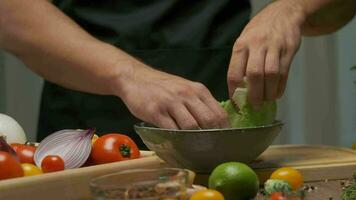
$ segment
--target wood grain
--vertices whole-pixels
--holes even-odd
[[[277,146],[273,146],[267,149],[257,160],[250,164],[258,174],[261,181],[267,180],[272,172],[277,168],[282,167],[292,167],[301,171],[306,181],[321,181],[325,179],[333,180],[338,179],[346,179],[352,176],[352,173],[356,171],[356,151],[349,149],[338,147],[325,146],[307,145],[279,145]]]
[[[107,174],[118,172],[122,170],[141,168],[157,168],[161,166],[161,160],[151,152],[143,152],[143,157],[137,159],[118,162],[68,170],[28,177],[24,177],[5,180],[0,181],[0,200],[78,200],[91,199],[90,195],[89,184],[90,180],[95,177]]]

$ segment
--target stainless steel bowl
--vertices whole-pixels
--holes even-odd
[[[149,149],[156,152],[156,154],[166,162],[173,167],[179,167],[193,170],[200,173],[210,173],[215,167],[221,163],[231,161],[236,161],[248,163],[254,160],[264,151],[265,151],[279,133],[283,125],[279,120],[274,123],[267,126],[248,128],[215,129],[201,130],[176,130],[156,128],[143,122],[135,125],[134,129],[140,136]]]

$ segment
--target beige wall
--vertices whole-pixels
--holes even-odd
[[[40,78],[23,65],[20,61],[13,56],[9,54],[4,55],[5,90],[6,92],[4,96],[5,102],[5,108],[4,113],[8,114],[18,121],[23,127],[28,137],[31,141],[35,141],[37,123],[38,113],[38,109],[40,101],[40,96],[42,85],[42,79]]]

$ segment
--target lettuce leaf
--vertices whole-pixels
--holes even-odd
[[[224,108],[228,115],[230,124],[232,128],[243,128],[250,127],[263,126],[271,124],[275,121],[277,110],[277,105],[275,101],[271,102],[264,102],[258,110],[253,109],[252,105],[247,102],[247,92],[246,88],[241,90],[236,90],[233,99],[235,103],[239,108],[239,110],[235,109],[234,104],[229,100],[221,102],[220,101],[220,105]]]

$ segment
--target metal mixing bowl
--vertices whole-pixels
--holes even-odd
[[[274,123],[263,127],[242,128],[220,129],[196,130],[176,130],[156,128],[143,122],[135,125],[134,128],[139,135],[150,150],[155,151],[158,156],[171,166],[190,169],[200,173],[210,173],[215,167],[221,163],[231,161],[236,161],[248,163],[254,160],[264,151],[265,151],[279,133],[283,125],[279,120]]]

